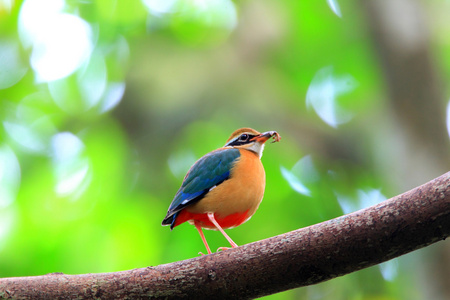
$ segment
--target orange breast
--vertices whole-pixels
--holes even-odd
[[[254,214],[260,203],[263,197],[265,185],[265,172],[259,157],[251,151],[240,149],[240,156],[237,162],[230,172],[230,178],[222,183],[212,190],[202,199],[198,202],[182,210],[178,215],[175,224],[175,226],[187,221],[191,223],[196,220],[202,224],[202,227],[214,229],[214,225],[207,218],[207,213],[214,213],[216,219],[223,228],[228,228],[237,226],[245,222]]]

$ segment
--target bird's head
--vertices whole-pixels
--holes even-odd
[[[254,152],[261,158],[263,151],[264,147],[264,143],[271,138],[274,137],[273,143],[280,141],[281,137],[276,131],[269,131],[261,133],[253,129],[249,128],[241,128],[232,133],[225,145],[225,147],[229,147],[245,149]]]

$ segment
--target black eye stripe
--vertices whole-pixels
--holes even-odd
[[[251,143],[251,141],[249,141],[257,135],[254,135],[245,133],[243,134],[242,134],[237,138],[233,141],[232,141],[225,145],[228,146],[237,146]]]

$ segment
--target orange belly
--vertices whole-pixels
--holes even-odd
[[[187,221],[192,224],[195,222],[204,228],[211,229],[215,229],[215,226],[208,220],[207,213],[213,213],[216,220],[222,228],[228,228],[235,227],[245,222],[254,214],[260,203],[263,197],[265,184],[265,173],[259,157],[253,152],[246,150],[240,150],[241,155],[237,164],[232,168],[230,178],[226,180],[207,193],[204,198],[193,204],[186,207],[178,213],[174,225],[174,227],[179,225]]]
[[[186,210],[182,210],[178,215],[175,222],[174,227],[175,227],[187,221],[192,224],[196,222],[202,227],[208,229],[217,229],[212,222],[210,222],[206,213],[193,213]],[[222,228],[226,229],[238,226],[243,223],[249,219],[248,210],[246,211],[232,214],[225,217],[221,217],[216,214],[214,216],[216,220]]]

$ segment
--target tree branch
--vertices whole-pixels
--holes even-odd
[[[0,297],[19,299],[82,299],[99,297],[104,298],[179,298],[184,297],[200,299],[212,298],[227,299],[259,297],[293,288],[314,284],[353,272],[388,260],[426,246],[448,237],[450,233],[450,172],[441,176],[419,187],[366,209],[315,225],[218,253],[158,266],[111,273],[75,275],[54,274],[32,277],[6,278],[0,279]]]

